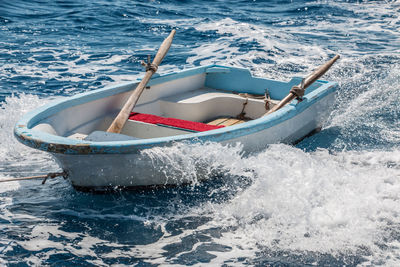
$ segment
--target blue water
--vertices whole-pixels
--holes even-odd
[[[400,265],[400,96],[400,3],[395,1],[159,1],[98,0],[90,1],[2,0],[0,7],[0,179],[40,174],[60,169],[48,155],[20,145],[13,136],[12,127],[21,115],[49,101],[140,77],[143,70],[139,63],[154,51],[173,28],[177,30],[173,45],[158,72],[162,72],[213,63],[249,68],[254,75],[283,80],[305,75],[337,53],[343,57],[326,75],[324,79],[337,81],[340,85],[334,111],[320,133],[306,139],[294,147],[280,144],[270,146],[258,154],[243,156],[240,145],[229,147],[214,145],[175,146],[161,151],[147,151],[165,162],[181,176],[190,176],[196,180],[195,162],[209,166],[210,181],[185,187],[105,194],[78,193],[63,179],[50,180],[42,187],[39,181],[3,183],[0,188],[0,264],[11,266],[106,266],[110,265],[163,266],[172,265],[209,266],[310,266]]]

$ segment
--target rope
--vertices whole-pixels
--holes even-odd
[[[245,113],[244,112],[245,105],[248,103],[248,99],[257,99],[264,100],[265,104],[265,109],[268,111],[270,108],[270,101],[271,99],[267,88],[264,95],[257,95],[246,93],[238,93],[238,95],[244,98],[246,98],[246,101],[243,107],[242,111],[237,117],[241,116],[243,113],[243,117]]]
[[[303,98],[305,91],[304,85],[305,81],[305,79],[302,79],[300,86],[293,86],[289,92],[296,96],[296,98],[299,102],[303,100]]]
[[[246,113],[244,112],[245,108],[248,103],[248,97],[246,97],[244,104],[243,102],[243,107],[241,113],[235,117],[240,120],[244,120],[245,119],[245,115]]]
[[[238,93],[238,95],[244,98],[260,99],[264,99],[265,97],[265,95],[258,95],[246,93]]]
[[[43,179],[42,184],[46,184],[45,183],[49,177],[51,179],[61,176],[63,176],[65,179],[67,176],[66,170],[62,172],[50,173],[44,175],[32,176],[15,178],[0,180],[0,183],[5,182],[17,181],[35,179]]]
[[[154,73],[156,72],[158,68],[159,67],[152,63],[151,64],[151,59],[150,54],[149,56],[148,54],[147,63],[143,61],[141,61],[141,65],[145,67],[146,72],[150,70],[154,72]]]
[[[154,72],[156,72],[158,68],[157,66],[152,63],[144,63],[144,64],[146,71],[146,72],[150,70]]]
[[[268,91],[266,88],[264,99],[264,104],[265,102],[264,106],[266,111],[268,111],[270,108],[270,101],[271,99]]]
[[[304,95],[304,92],[305,90],[297,86],[293,86],[290,91],[290,93],[291,93],[295,95],[297,100],[301,101]]]

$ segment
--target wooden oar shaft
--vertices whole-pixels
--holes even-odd
[[[107,132],[120,133],[125,124],[128,119],[131,112],[135,106],[140,96],[154,73],[157,69],[151,68],[146,71],[146,73],[144,77],[129,98],[119,113],[110,126],[107,130]],[[172,30],[168,37],[164,40],[159,49],[152,63],[153,66],[158,67],[167,53],[171,45],[174,36],[176,31]]]
[[[125,124],[128,119],[131,112],[136,104],[146,85],[152,76],[154,72],[153,70],[148,70],[150,71],[147,71],[144,77],[131,95],[128,100],[123,107],[120,112],[114,120],[107,130],[107,132],[120,133]]]
[[[296,95],[292,93],[289,93],[285,98],[280,101],[282,102],[280,102],[268,111],[264,116],[272,113],[278,110],[297,97],[296,96]]]
[[[340,58],[340,57],[341,56],[337,55],[336,56],[327,62],[307,77],[304,82],[304,89],[305,89],[315,82],[317,80],[328,71],[330,67],[334,64],[336,60]],[[290,92],[284,99],[267,112],[264,116],[272,113],[278,110],[297,97],[294,93]],[[300,84],[297,86],[299,87],[302,85]]]
[[[317,80],[329,70],[332,65],[336,62],[336,60],[340,58],[340,57],[341,56],[337,55],[323,65],[318,69],[316,70],[310,75],[305,79],[304,85],[304,89],[305,89],[315,82]]]

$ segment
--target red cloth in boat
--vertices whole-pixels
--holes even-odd
[[[163,125],[168,126],[200,132],[212,130],[224,127],[224,126],[213,125],[209,125],[204,123],[184,120],[180,119],[173,118],[169,118],[161,117],[156,115],[148,114],[144,114],[140,113],[132,112],[129,117],[130,120],[140,121],[143,122],[153,124]]]

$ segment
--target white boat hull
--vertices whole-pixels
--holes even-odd
[[[134,82],[80,94],[48,105],[27,114],[16,124],[14,132],[19,141],[31,147],[52,153],[74,187],[84,190],[100,190],[105,188],[177,185],[208,179],[211,175],[200,166],[196,166],[196,174],[191,177],[183,176],[173,168],[169,168],[168,163],[150,156],[149,151],[166,148],[183,143],[217,143],[223,145],[230,145],[240,143],[245,153],[257,152],[266,148],[268,144],[279,143],[294,143],[320,128],[330,113],[333,106],[337,82],[317,81],[309,87],[301,102],[294,100],[279,110],[266,116],[265,100],[240,96],[240,93],[259,95],[263,96],[267,89],[272,99],[278,101],[286,96],[293,85],[297,85],[301,79],[295,78],[288,82],[284,82],[253,77],[248,70],[237,68],[212,65],[157,77],[149,82],[150,90],[144,91],[134,111],[149,116],[179,120],[209,128],[212,121],[221,118],[240,118],[239,114],[245,114],[248,121],[217,129],[195,130],[141,121],[129,120],[121,133],[128,136],[126,140],[95,140],[84,137],[99,131],[105,131],[132,91],[138,83]]]
[[[94,191],[113,189],[121,187],[126,188],[137,188],[157,185],[161,186],[187,184],[209,179],[210,173],[198,166],[195,177],[189,176],[182,176],[180,172],[166,165],[167,163],[150,157],[148,153],[92,155],[70,155],[55,153],[53,155],[63,170],[68,170],[68,178],[73,186],[79,190],[96,190]],[[301,113],[292,118],[274,126],[258,132],[221,142],[223,144],[235,144],[239,142],[242,146],[245,153],[250,153],[260,151],[266,148],[268,144],[279,143],[293,143],[300,140],[312,132],[321,128],[323,123],[329,115],[331,110],[327,109],[334,100],[334,94],[330,94],[316,104],[305,110]]]

